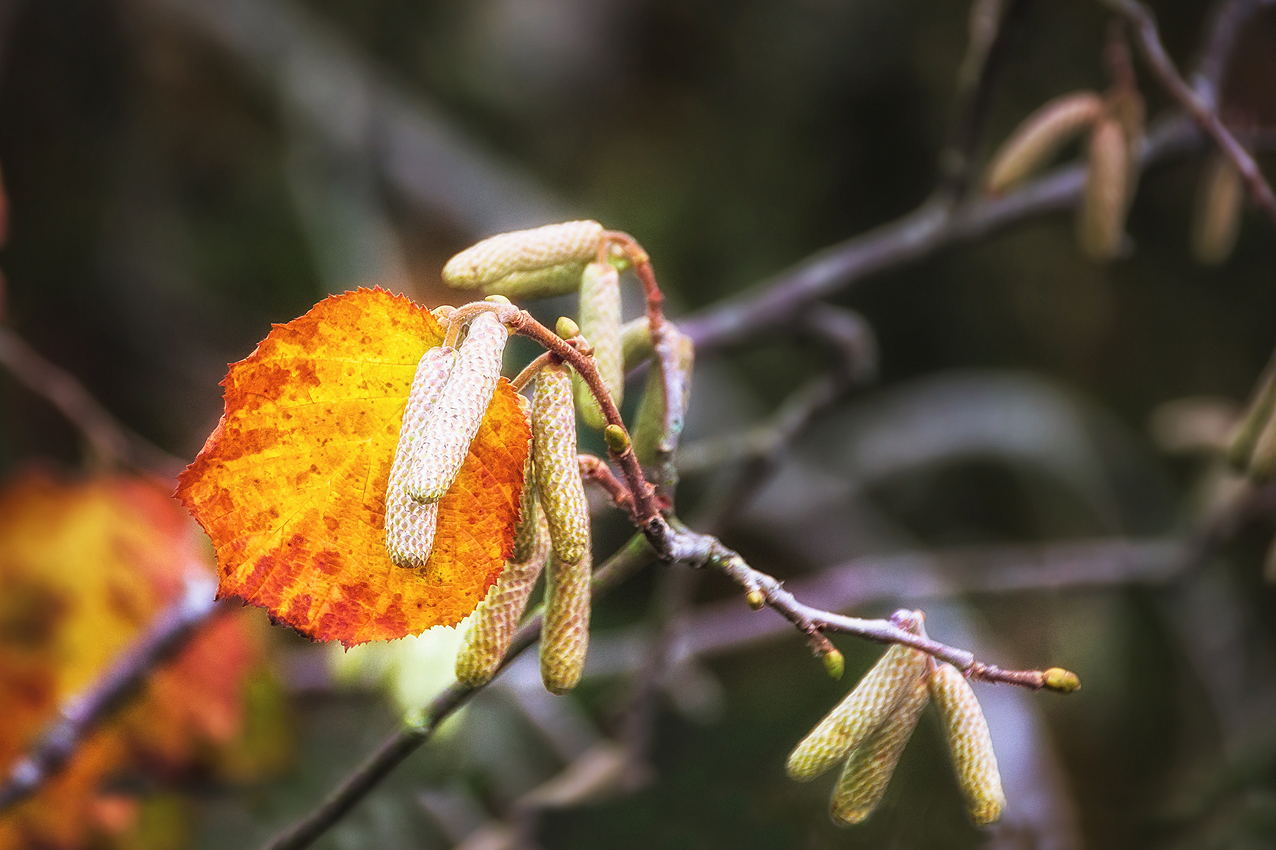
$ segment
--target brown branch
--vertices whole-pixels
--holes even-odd
[[[7,368],[16,379],[57,408],[80,432],[98,460],[109,464],[129,466],[172,476],[185,467],[185,462],[165,452],[122,424],[88,392],[81,382],[68,372],[48,361],[15,332],[7,328],[0,328],[0,364]]]
[[[1253,158],[1225,126],[1213,106],[1186,83],[1162,45],[1153,15],[1147,7],[1135,0],[1101,0],[1104,4],[1125,18],[1133,28],[1137,42],[1150,68],[1170,94],[1215,142],[1219,149],[1244,178],[1254,203],[1276,223],[1276,197]]]
[[[68,701],[61,710],[59,719],[49,726],[25,755],[10,768],[7,779],[0,787],[0,812],[5,811],[33,794],[59,774],[87,737],[138,691],[148,677],[161,665],[184,647],[220,609],[215,603],[215,581],[202,577],[188,579],[184,596],[165,609],[129,648],[122,652],[88,690]]]
[[[618,479],[602,459],[590,454],[579,454],[578,459],[581,477],[587,484],[592,483],[605,491],[614,505],[632,516],[634,511],[632,494],[628,486],[622,481]]]
[[[443,720],[486,686],[470,686],[454,683],[436,696],[412,722],[405,720],[404,726],[388,738],[310,813],[279,834],[265,846],[264,850],[299,850],[309,846],[343,817],[396,767],[431,738]],[[649,562],[655,555],[641,535],[635,535],[625,546],[595,571],[591,585],[593,597],[601,596]],[[539,638],[543,614],[538,610],[527,618],[512,639],[497,674]]]

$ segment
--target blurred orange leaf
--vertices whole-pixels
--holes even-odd
[[[21,476],[0,493],[0,764],[11,764],[53,717],[59,704],[84,691],[166,606],[181,596],[187,576],[208,573],[208,559],[195,528],[164,487],[147,479],[111,477],[70,484],[35,471]],[[261,655],[260,638],[241,616],[228,616],[212,623],[148,681],[139,699],[122,716],[89,738],[65,769],[34,797],[0,819],[0,848],[39,846],[69,848],[94,843],[90,836],[120,832],[131,807],[101,796],[98,787],[106,776],[141,761],[175,768],[202,761],[217,745],[229,745],[241,731],[244,682]]]
[[[301,318],[275,327],[248,358],[232,365],[225,381],[225,413],[200,454],[181,476],[178,494],[210,536],[218,555],[221,596],[238,595],[312,638],[353,644],[417,634],[432,626],[457,623],[478,604],[495,581],[510,550],[530,432],[516,392],[503,379],[454,484],[439,504],[438,526],[431,558],[420,571],[394,566],[384,548],[385,495],[403,414],[418,361],[427,349],[442,344],[445,331],[426,308],[380,289],[364,289],[324,299]]]

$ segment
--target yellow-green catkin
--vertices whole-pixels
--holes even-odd
[[[591,594],[590,590],[591,568],[591,555],[587,549],[581,559],[574,563],[567,563],[554,552],[550,556],[546,576],[545,609],[540,648],[540,663],[543,683],[550,693],[561,694],[573,689],[580,680],[587,652]]]
[[[575,221],[497,235],[482,241],[454,256],[445,266],[442,273],[444,281],[453,287],[470,289],[481,288],[486,294],[499,294],[514,298],[531,298],[567,294],[576,290],[585,265],[596,256],[604,230],[597,221]]]
[[[972,689],[963,674],[950,664],[940,663],[929,679],[930,694],[940,712],[959,785],[965,798],[970,816],[977,825],[989,825],[999,820],[1005,805],[1005,797],[986,719]]]
[[[471,321],[465,339],[459,347],[455,364],[444,388],[431,412],[406,482],[408,494],[417,502],[436,502],[446,493],[460,468],[490,404],[500,375],[503,351],[508,337],[508,330],[491,312],[480,313]]]
[[[663,373],[657,361],[653,360],[631,433],[634,451],[640,463],[651,465],[658,462],[665,449],[666,390]],[[674,349],[677,376],[681,382],[680,392],[675,388],[674,403],[678,406],[668,418],[671,426],[670,438],[676,440],[682,426],[683,417],[690,399],[690,387],[695,355],[694,342],[667,323],[666,332]]]
[[[1198,188],[1192,230],[1192,250],[1197,261],[1205,265],[1218,265],[1230,256],[1238,236],[1245,191],[1240,173],[1226,157],[1216,151],[1207,160]]]
[[[590,547],[590,534],[588,505],[579,469],[571,377],[568,369],[561,364],[549,363],[537,374],[532,401],[533,456],[536,482],[540,503],[547,516],[553,548],[560,560],[567,564],[575,563],[588,555]]]
[[[905,747],[928,700],[928,689],[924,678],[919,675],[907,683],[905,692],[893,711],[861,744],[852,751],[843,768],[831,798],[830,813],[834,821],[842,826],[856,824],[868,817],[880,801]]]
[[[1276,410],[1276,355],[1274,355],[1258,381],[1258,386],[1231,438],[1231,444],[1228,450],[1228,458],[1235,470],[1242,470],[1258,481],[1265,481],[1271,474],[1273,452],[1271,448],[1272,415]],[[1257,451],[1261,443],[1263,452]]]
[[[527,605],[528,599],[543,568],[550,549],[547,524],[533,497],[530,509],[524,499],[525,516],[520,519],[520,531],[526,539],[520,547],[517,535],[515,552],[507,562],[497,581],[471,617],[467,631],[456,659],[455,671],[458,682],[475,687],[490,681],[502,661]],[[534,490],[534,483],[528,480],[524,488]]]
[[[1086,255],[1097,262],[1111,260],[1119,254],[1123,235],[1129,195],[1131,165],[1125,132],[1120,121],[1113,117],[1104,117],[1096,123],[1090,137],[1085,187],[1079,212],[1077,229],[1079,244]]]
[[[790,754],[786,766],[787,775],[796,780],[805,781],[817,777],[860,744],[891,716],[900,702],[925,671],[925,656],[920,651],[898,644],[890,647],[843,701],[821,720]]]
[[[652,356],[653,346],[648,316],[644,315],[623,324],[621,330],[623,368],[627,372]]]
[[[1077,137],[1094,123],[1104,111],[1103,99],[1094,92],[1080,91],[1064,95],[1047,102],[1021,123],[994,156],[986,172],[985,187],[990,193],[999,194],[1013,187],[1048,164],[1066,144]]]
[[[428,561],[436,528],[437,503],[417,503],[408,495],[407,480],[409,471],[416,462],[432,411],[449,377],[456,359],[456,351],[450,348],[436,347],[427,350],[419,361],[403,416],[399,439],[389,478],[385,501],[386,550],[395,565],[407,568],[419,568]]]
[[[622,404],[625,378],[622,336],[620,275],[610,263],[591,263],[585,269],[581,277],[579,304],[579,327],[587,342],[592,346],[595,365],[609,394],[618,408]],[[585,424],[594,429],[601,429],[607,424],[601,408],[587,383],[577,374],[574,378],[574,388],[577,407]]]

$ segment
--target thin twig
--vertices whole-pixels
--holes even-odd
[[[144,633],[122,652],[88,690],[70,700],[62,709],[60,718],[45,730],[26,755],[9,770],[8,778],[0,788],[0,813],[5,811],[36,792],[60,772],[87,737],[125,703],[157,668],[183,648],[216,613],[227,609],[215,605],[215,581],[200,575],[187,580],[185,594],[157,616]]]
[[[1276,197],[1253,158],[1224,125],[1215,109],[1183,79],[1162,45],[1153,14],[1138,0],[1101,0],[1109,7],[1129,21],[1133,28],[1137,42],[1149,66],[1169,93],[1217,144],[1218,148],[1244,178],[1254,203],[1276,223]]]
[[[618,479],[602,459],[590,454],[578,454],[578,460],[581,477],[587,484],[592,483],[603,489],[616,507],[632,515],[633,511],[633,496],[627,485]]]
[[[7,368],[22,384],[54,405],[80,432],[98,459],[109,464],[126,466],[153,471],[166,475],[174,475],[185,467],[185,462],[165,452],[119,422],[92,396],[77,378],[47,360],[11,329],[0,327],[0,364]]]
[[[417,717],[405,720],[404,726],[384,741],[378,749],[353,771],[311,812],[278,835],[265,846],[264,850],[299,850],[309,846],[343,817],[396,767],[430,738],[443,720],[485,687],[454,683],[436,696]],[[654,554],[641,535],[635,535],[626,545],[595,571],[591,586],[594,597],[602,595],[652,560]],[[538,610],[527,618],[512,639],[498,672],[504,669],[539,638],[543,614]]]
[[[1193,76],[1196,91],[1212,109],[1218,110],[1221,91],[1226,83],[1226,74],[1232,58],[1235,42],[1252,17],[1263,8],[1272,6],[1272,0],[1226,0],[1217,5],[1210,15],[1210,23],[1197,71]]]

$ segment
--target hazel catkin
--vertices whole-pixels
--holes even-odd
[[[868,817],[880,801],[905,747],[928,700],[928,693],[926,681],[920,675],[907,683],[904,694],[890,715],[860,744],[850,753],[837,782],[830,802],[830,814],[835,822],[842,825],[851,825],[861,822]]]
[[[1005,797],[986,719],[972,689],[963,674],[950,664],[940,663],[930,677],[929,686],[930,694],[941,714],[947,742],[959,783],[971,818],[978,825],[988,825],[999,820],[1005,805]]]
[[[481,288],[485,293],[519,297],[540,297],[570,293],[577,288],[585,264],[595,257],[604,231],[596,221],[575,221],[495,235],[478,243],[452,257],[445,265],[442,274],[444,281],[453,287],[470,289]]]
[[[569,370],[561,364],[549,363],[538,373],[532,400],[533,455],[536,484],[540,502],[547,516],[553,548],[562,562],[572,564],[586,556],[590,547],[588,504],[579,470],[571,378]]]

